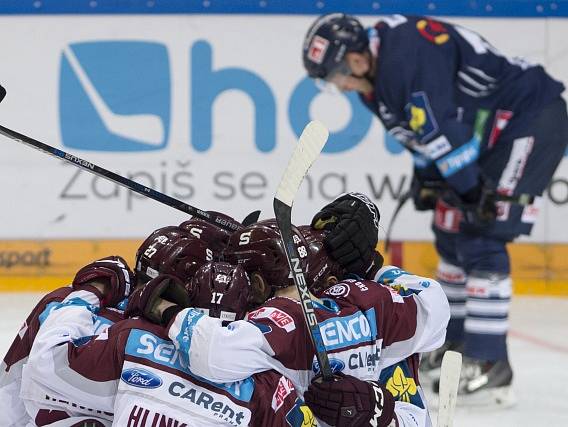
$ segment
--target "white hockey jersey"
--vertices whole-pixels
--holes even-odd
[[[377,272],[376,281],[345,280],[329,288],[320,295],[323,303],[315,304],[317,317],[332,369],[366,380],[379,380],[382,370],[397,364],[417,353],[434,350],[444,342],[449,315],[449,304],[441,286],[434,280],[412,275],[396,267],[388,266]],[[299,302],[288,298],[275,297],[248,315],[248,321],[237,321],[224,328],[218,319],[210,318],[191,308],[180,312],[169,325],[168,335],[177,347],[188,359],[193,372],[212,381],[236,381],[265,370],[274,369],[289,378],[302,395],[319,369]],[[429,426],[430,422],[425,405],[421,408],[400,400],[396,405],[396,415],[403,425]]]
[[[53,309],[37,333],[28,361],[23,370],[21,396],[29,412],[46,411],[64,411],[73,416],[56,424],[69,426],[82,417],[97,419],[100,426],[143,427],[168,426],[177,427],[225,425],[231,426],[264,425],[284,426],[299,425],[313,417],[296,392],[291,382],[276,372],[268,372],[236,382],[216,384],[198,377],[189,370],[187,360],[168,339],[164,329],[139,318],[124,320],[112,326],[103,334],[93,337],[93,313],[98,309],[99,299],[88,291],[75,291]]]

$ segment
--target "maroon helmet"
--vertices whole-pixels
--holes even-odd
[[[209,261],[213,260],[213,252],[208,246],[207,242],[196,237],[186,230],[177,226],[168,226],[156,230],[145,240],[139,248],[136,255],[136,274],[138,283],[145,283],[160,274],[171,274],[186,282],[190,280],[200,266]]]
[[[259,273],[272,288],[285,288],[294,284],[290,271],[284,248],[275,219],[268,219],[234,232],[224,253],[225,259],[229,262],[242,265],[247,273]],[[308,226],[299,228],[306,234],[307,240],[298,228],[292,227],[295,242],[302,266],[307,274],[308,286],[311,290],[313,286],[320,287],[329,275],[334,273],[336,264],[330,260],[323,246],[322,239],[325,232],[312,230]]]
[[[251,286],[249,278],[245,271],[241,266],[237,266],[224,262],[210,262],[200,267],[192,279],[188,287],[192,304],[196,308],[201,310],[212,317],[216,317],[228,322],[243,319],[247,311],[251,290]]]
[[[192,218],[192,219],[182,222],[179,227],[187,231],[195,237],[206,241],[213,252],[216,259],[217,259],[226,246],[232,233],[232,231],[227,230],[215,225],[195,217]],[[234,219],[227,215],[216,212],[208,211],[220,217],[225,217],[231,221],[236,222]]]
[[[329,256],[324,245],[323,240],[329,232],[325,230],[315,230],[309,224],[297,227],[308,245],[308,264],[307,269],[308,287],[313,292],[319,292],[328,287],[327,278],[330,276],[334,276],[341,280],[345,273],[343,267]]]

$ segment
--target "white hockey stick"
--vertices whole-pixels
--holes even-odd
[[[65,56],[79,80],[82,87],[101,119],[106,128],[111,132],[122,137],[135,140],[148,145],[158,145],[163,143],[164,135],[164,127],[161,118],[152,114],[144,114],[120,115],[113,112],[107,105],[99,94],[81,65],[77,59],[72,49],[67,46],[64,49]]]
[[[326,350],[313,307],[313,303],[306,283],[305,272],[300,262],[300,256],[295,244],[291,221],[291,212],[293,203],[301,183],[313,163],[319,155],[329,136],[329,132],[323,124],[313,120],[305,127],[279,184],[274,200],[274,209],[276,220],[280,229],[281,237],[294,282],[298,290],[304,315],[316,353],[316,357],[324,380],[329,380],[333,378]]]
[[[441,367],[441,373],[439,387],[439,405],[437,423],[437,427],[451,427],[453,424],[454,414],[458,390],[462,361],[462,354],[454,351],[446,351],[443,357]]]

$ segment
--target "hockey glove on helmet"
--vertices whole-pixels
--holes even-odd
[[[185,308],[189,307],[190,303],[189,295],[182,281],[175,276],[167,275],[160,275],[151,280],[143,287],[136,290],[129,299],[125,313],[126,317],[142,316],[153,323],[163,325],[167,325],[172,318],[180,311]],[[166,300],[175,304],[162,312],[159,308],[159,304],[162,300]]]
[[[382,266],[384,259],[376,250],[380,215],[378,208],[368,197],[359,193],[348,193],[336,199],[321,209],[312,219],[311,226],[319,230],[330,230],[329,235],[323,240],[329,255],[333,258],[349,273],[355,274],[361,277],[368,277]]]
[[[133,281],[134,275],[123,258],[119,256],[110,256],[99,260],[85,266],[78,271],[73,279],[72,286],[74,290],[87,289],[96,293],[101,299],[101,305],[105,307],[114,307],[124,299],[130,295],[133,285]],[[106,284],[104,295],[100,296],[93,286],[88,283],[97,282]]]

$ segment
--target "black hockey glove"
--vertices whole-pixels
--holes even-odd
[[[496,195],[496,190],[480,185],[460,196],[461,202],[461,206],[464,216],[465,227],[484,228],[489,226],[495,221],[497,216]]]
[[[415,173],[412,178],[411,191],[412,197],[416,210],[421,211],[431,210],[435,209],[437,200],[442,191],[443,185],[443,181],[429,180],[420,180]]]
[[[96,293],[94,287],[90,286],[90,282],[97,282],[105,284],[104,296],[102,296],[101,305],[104,307],[114,307],[124,299],[130,295],[133,285],[133,281],[134,275],[123,258],[119,256],[110,256],[99,260],[85,266],[77,272],[73,281],[72,286],[74,290],[87,289]]]
[[[330,230],[329,235],[324,239],[324,243],[331,257],[335,259],[348,273],[352,273],[365,278],[374,271],[378,270],[383,264],[383,257],[376,251],[380,214],[378,208],[369,198],[359,193],[348,193],[336,199],[324,207],[312,218],[311,227],[320,230]]]
[[[384,386],[376,382],[368,382],[340,373],[334,375],[334,381],[325,382],[319,377],[315,377],[304,395],[305,402],[313,412],[315,416],[331,426],[354,427],[374,425],[380,427],[387,427],[391,422],[394,415],[394,399],[392,395]]]
[[[125,313],[125,317],[141,316],[156,324],[167,325],[171,319],[181,310],[190,306],[190,300],[189,295],[182,281],[175,276],[167,275],[160,275],[151,280],[144,286],[138,289],[130,296]],[[177,304],[162,312],[157,308],[162,299]]]

